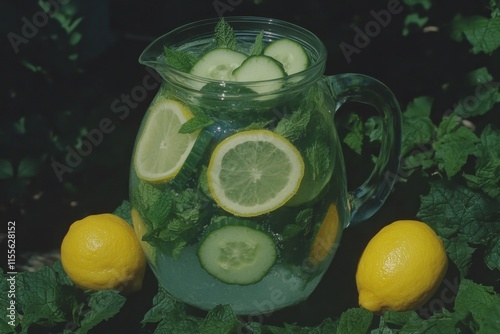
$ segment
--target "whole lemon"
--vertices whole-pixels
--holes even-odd
[[[448,264],[448,259],[442,242],[430,226],[422,222],[411,220],[399,220],[384,227],[370,240],[363,253],[358,264],[356,276],[356,282],[359,295],[359,304],[364,308],[374,312],[379,313],[389,309],[395,311],[415,310],[427,301],[435,292],[445,275]]]
[[[98,214],[88,216],[81,220],[74,222],[70,227],[61,244],[61,262],[66,273],[75,284],[83,289],[95,290],[116,289],[125,294],[140,290],[142,286],[146,263],[145,257],[133,228],[124,219],[112,214]]]

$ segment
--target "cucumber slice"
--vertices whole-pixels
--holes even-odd
[[[191,179],[194,173],[197,169],[200,162],[207,151],[211,143],[214,135],[206,130],[201,130],[190,152],[183,165],[177,174],[172,181],[172,185],[180,189],[184,189],[186,185]]]
[[[300,44],[296,42],[286,38],[282,38],[273,42],[266,47],[263,54],[273,58],[280,62],[283,66],[287,74],[290,75],[297,73],[306,69],[309,63],[309,59],[307,54],[305,50]]]
[[[233,76],[236,81],[241,82],[251,82],[278,79],[286,76],[286,73],[281,63],[273,58],[265,55],[257,55],[253,56],[249,56],[238,68],[233,71]],[[283,83],[279,83],[265,84],[253,86],[250,88],[259,93],[266,93],[281,88]]]
[[[224,48],[217,48],[208,52],[197,61],[193,66],[190,72],[191,74],[210,79],[225,81],[231,81],[233,70],[237,68],[247,59],[247,55],[240,52]]]
[[[246,225],[225,225],[210,231],[201,242],[198,251],[198,256],[202,267],[211,275],[223,282],[229,284],[249,285],[260,281],[268,272],[275,262],[277,257],[275,244],[271,236],[265,232]]]

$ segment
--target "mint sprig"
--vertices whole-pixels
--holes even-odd
[[[167,64],[176,69],[180,71],[189,73],[191,69],[198,59],[198,58],[191,54],[187,52],[177,50],[169,48],[165,48],[164,54]]]
[[[234,31],[232,27],[222,18],[220,19],[215,28],[214,35],[215,36],[216,48],[227,48],[232,50],[236,50],[236,36]]]

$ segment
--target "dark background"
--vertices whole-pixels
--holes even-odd
[[[151,91],[122,119],[112,109],[112,103],[141,84],[148,72],[137,60],[142,50],[154,39],[176,27],[200,19],[219,16],[213,1],[129,1],[62,1],[56,14],[14,50],[8,36],[22,36],[25,20],[33,22],[33,15],[41,11],[36,1],[0,1],[0,27],[2,32],[0,72],[0,216],[3,224],[10,220],[16,220],[17,253],[22,254],[21,265],[33,253],[42,254],[57,249],[70,223],[90,214],[112,212],[128,195],[128,177],[131,154],[136,133],[147,107],[157,91]],[[348,62],[339,47],[342,42],[354,45],[355,26],[363,30],[367,23],[374,20],[371,12],[386,9],[389,1],[269,0],[256,1],[248,0],[234,1],[220,0],[232,8],[222,12],[224,16],[256,15],[281,19],[303,26],[318,35],[326,45],[328,52],[327,74],[358,72],[375,77],[392,89],[403,108],[415,97],[429,95],[435,97],[434,112],[438,118],[457,101],[458,92],[447,88],[464,73],[479,68],[486,60],[485,56],[471,54],[469,44],[451,41],[446,31],[453,16],[459,13],[483,14],[486,1],[442,1],[427,13],[422,6],[405,6],[400,14],[392,15],[390,23]],[[280,324],[284,321],[315,326],[328,316],[336,317],[349,307],[357,307],[357,296],[354,279],[355,267],[364,245],[379,227],[397,219],[413,218],[418,208],[418,196],[426,186],[411,178],[407,183],[398,185],[381,211],[363,225],[346,230],[342,244],[329,272],[309,301],[291,309],[273,314],[266,322]],[[53,169],[54,161],[64,164],[68,150],[78,148],[85,134],[98,127],[102,118],[110,118],[115,130],[103,135],[101,142],[69,172],[63,174],[60,181]],[[369,154],[358,156],[346,148],[349,182],[352,188],[360,184],[367,175],[371,159]],[[134,307],[126,306],[120,316],[137,324],[143,314],[131,310],[147,308],[157,286],[152,274],[148,272],[144,293],[136,298]],[[431,32],[404,21],[410,13],[419,13],[429,18],[425,26],[437,26],[439,31]],[[339,116],[352,110],[371,111],[360,106],[341,108]],[[498,74],[498,64],[488,68]],[[80,18],[81,22],[72,29],[70,25]],[[409,30],[409,35],[403,35],[403,29]]]

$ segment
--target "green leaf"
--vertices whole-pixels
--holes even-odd
[[[174,299],[159,285],[157,293],[153,298],[152,304],[153,304],[152,308],[145,314],[141,323],[143,326],[149,323],[157,323],[163,320],[166,315],[171,313],[179,315],[179,316],[185,314],[185,305],[179,302]]]
[[[499,83],[491,83],[479,84],[476,88],[474,93],[466,97],[460,99],[453,111],[453,113],[461,117],[466,118],[483,115],[491,110],[496,103],[500,102],[500,98]]]
[[[214,35],[215,33],[216,48],[227,48],[232,50],[236,50],[236,36],[234,31],[232,27],[222,18],[216,25]]]
[[[189,53],[182,51],[172,49],[168,48],[165,48],[164,53],[166,60],[167,64],[176,69],[183,72],[189,72],[198,59],[195,56]]]
[[[402,326],[408,322],[415,319],[421,319],[415,311],[398,312],[394,311],[388,311],[384,313],[382,317],[385,323],[393,325]]]
[[[293,142],[299,139],[306,134],[306,129],[310,121],[311,111],[304,108],[300,108],[282,118],[278,123],[274,131],[284,137]]]
[[[500,236],[495,237],[497,238],[493,238],[489,244],[489,246],[486,250],[485,255],[485,262],[488,267],[492,270],[500,270]]]
[[[256,37],[253,45],[252,46],[250,53],[250,55],[261,55],[264,49],[263,40],[263,31],[261,31]]]
[[[378,116],[375,116],[368,118],[364,125],[365,131],[367,134],[370,142],[381,141],[383,136],[382,117]]]
[[[102,290],[91,293],[88,303],[88,309],[83,309],[83,319],[81,320],[80,327],[76,332],[78,334],[82,334],[86,333],[91,329],[100,323],[109,319],[118,313],[127,299],[117,291],[113,290]]]
[[[473,47],[472,51],[475,55],[481,52],[488,54],[490,54],[500,46],[500,17],[494,17],[490,19],[482,16],[475,16],[470,18],[470,20],[464,27],[463,31],[467,39]]]
[[[467,158],[471,155],[477,152],[477,144],[480,140],[473,132],[461,125],[460,118],[453,115],[448,117],[444,117],[439,126],[437,133],[437,138],[432,145],[435,151],[435,159],[440,170],[444,170],[449,178],[451,178],[460,171],[467,161]]]
[[[192,133],[214,123],[214,122],[209,116],[203,115],[199,115],[189,119],[188,121],[183,124],[179,130],[179,133],[186,134]]]
[[[72,315],[78,313],[81,305],[78,292],[76,287],[64,284],[66,278],[62,276],[49,266],[44,266],[36,272],[24,272],[17,275],[17,280],[18,288],[16,297],[23,315],[22,322],[23,331],[27,331],[32,324],[37,324],[45,326],[53,326],[58,323],[72,320]]]
[[[425,26],[429,19],[428,17],[422,17],[417,13],[412,13],[408,15],[407,15],[404,21],[404,26],[402,34],[404,36],[408,36],[411,32],[412,30],[416,30],[421,28]]]
[[[492,126],[488,124],[480,135],[481,145],[477,153],[477,158],[475,166],[475,174],[463,174],[468,186],[474,189],[479,189],[481,190],[493,198],[500,199],[500,173],[498,172],[500,169],[500,130],[496,129]]]
[[[466,79],[468,84],[473,87],[480,85],[483,85],[491,82],[493,79],[492,75],[491,75],[486,67],[482,67],[477,69],[466,74]]]
[[[402,130],[402,154],[403,156],[415,149],[422,151],[422,146],[426,144],[430,143],[436,130],[436,126],[432,122],[430,118],[430,114],[433,101],[432,97],[423,96],[414,99],[413,101],[409,103],[403,115]]]
[[[419,4],[425,10],[429,10],[432,6],[432,1],[430,0],[404,0],[404,2],[407,6],[414,7],[418,6]]]
[[[443,182],[432,182],[429,193],[421,197],[421,205],[417,214],[418,218],[432,226],[443,239],[447,252],[452,260],[460,270],[463,276],[467,274],[471,259],[471,254],[478,244],[488,246],[494,242],[493,237],[500,233],[500,223],[497,219],[497,203],[487,196],[460,185]]]
[[[227,305],[219,305],[212,309],[211,309],[200,326],[199,333],[202,334],[211,334],[213,333],[228,334],[236,332],[240,326],[240,322],[238,320],[231,307]]]
[[[467,275],[472,264],[472,256],[476,249],[470,246],[466,236],[461,234],[459,234],[453,238],[445,239],[443,241],[444,245],[447,253],[450,259],[456,266],[459,270],[462,276]],[[438,233],[442,233],[439,230]]]
[[[342,313],[340,318],[337,330],[337,334],[346,333],[366,333],[370,326],[373,317],[372,313],[362,308],[352,308]]]
[[[200,217],[207,214],[208,210],[201,210],[202,206],[205,205],[205,198],[198,192],[188,188],[182,191],[178,192],[168,188],[161,189],[144,181],[140,180],[137,188],[132,192],[132,196],[137,197],[138,211],[143,217],[145,222],[151,228],[141,239],[160,249],[177,257],[185,246],[196,238],[202,226],[199,222]]]
[[[17,176],[20,178],[28,178],[36,176],[39,172],[42,164],[42,160],[33,158],[27,157],[21,160],[19,164],[17,172]]]
[[[129,223],[129,225],[132,225],[131,208],[130,202],[125,200],[120,204],[120,206],[115,209],[113,213],[118,216],[120,217]]]
[[[465,279],[461,281],[455,302],[455,310],[461,312],[470,312],[475,320],[479,325],[480,330],[477,332],[481,334],[483,328],[500,328],[500,320],[497,313],[494,313],[500,308],[500,296],[494,292],[493,287],[484,286],[476,283],[470,280]],[[485,330],[484,333],[488,333]]]
[[[143,217],[146,223],[153,229],[163,226],[167,217],[172,214],[174,207],[174,201],[170,192],[164,191],[153,185],[145,181],[140,180],[136,190],[131,194],[136,198],[137,208]]]
[[[347,121],[345,126],[347,127],[349,131],[343,140],[345,144],[355,152],[360,155],[362,153],[362,149],[364,134],[363,124],[358,114],[350,113]]]
[[[14,172],[12,164],[8,160],[4,159],[0,159],[0,179],[6,179],[11,178],[14,176]]]
[[[319,180],[323,178],[328,173],[330,166],[330,151],[328,146],[322,141],[316,140],[306,147],[305,152],[305,157],[309,162],[312,168],[312,180]]]

